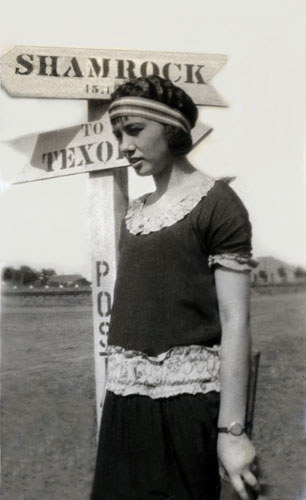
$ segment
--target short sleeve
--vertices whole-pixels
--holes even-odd
[[[207,195],[206,202],[203,206],[200,222],[200,229],[209,255],[208,262],[210,267],[218,265],[234,270],[241,271],[249,271],[258,264],[252,257],[252,248],[251,243],[252,231],[247,210],[238,196],[225,182],[217,181],[215,185]]]

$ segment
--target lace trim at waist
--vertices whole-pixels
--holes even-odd
[[[219,368],[220,370],[219,346],[207,347],[194,345],[173,348],[157,356],[149,356],[144,353],[136,351],[127,351],[117,346],[111,346],[107,347],[108,362],[106,389],[118,395],[126,396],[134,394],[149,396],[154,399],[169,397],[186,393],[190,394],[205,393],[213,390],[220,391]]]

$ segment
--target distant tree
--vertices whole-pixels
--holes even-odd
[[[22,281],[22,277],[21,270],[19,269],[15,269],[14,271],[14,275],[13,282],[16,284],[20,284]]]
[[[4,267],[2,271],[2,281],[6,282],[11,281],[11,283],[14,279],[15,269],[12,267]]]
[[[267,273],[265,270],[260,270],[258,274],[261,279],[266,282],[267,282],[268,278]]]
[[[39,275],[39,273],[31,268],[31,267],[25,265],[20,267],[19,271],[20,275],[19,276],[20,284],[22,284],[26,285],[34,283],[38,279]]]
[[[2,272],[2,280],[6,282],[10,282],[12,284],[30,284],[36,281],[38,278],[39,273],[34,270],[28,266],[24,265],[17,269],[10,266],[4,268]]]
[[[297,278],[301,278],[306,277],[306,270],[301,267],[297,267],[294,272],[295,277]]]
[[[51,276],[56,274],[55,270],[50,268],[44,268],[40,271],[39,276],[39,280],[41,284],[47,284]]]
[[[285,280],[287,276],[287,273],[284,267],[280,266],[282,267],[279,267],[277,271],[279,275],[282,280]]]

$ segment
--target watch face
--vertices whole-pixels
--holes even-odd
[[[243,424],[238,423],[234,423],[229,427],[229,431],[232,435],[236,436],[240,436],[244,431],[244,429],[242,425]]]

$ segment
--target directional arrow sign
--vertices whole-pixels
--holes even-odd
[[[43,133],[38,135],[30,163],[25,166],[14,182],[15,183],[21,183],[83,173],[105,170],[118,167],[127,166],[127,162],[120,154],[117,141],[113,135],[111,129],[110,120],[106,114],[98,121],[90,122],[75,126],[55,131]],[[33,142],[33,136],[28,136],[10,141],[10,144],[16,149],[22,149],[26,141]]]
[[[226,63],[226,56],[218,54],[210,54],[126,51],[118,50],[44,47],[15,46],[4,54],[2,58],[2,86],[10,95],[18,97],[33,97],[90,99],[107,100],[116,86],[131,78],[155,74],[171,80],[186,91],[193,99],[197,105],[225,106],[226,104],[216,90],[209,83],[212,78]]]
[[[28,150],[26,146],[34,143],[34,150],[29,163],[22,170],[18,175],[13,184],[29,182],[63,176],[104,170],[128,166],[128,162],[120,155],[118,143],[112,133],[110,121],[106,113],[100,120],[41,134],[35,137],[31,135],[10,141],[9,144],[19,151]],[[194,148],[212,129],[208,126],[198,122],[192,133]]]

